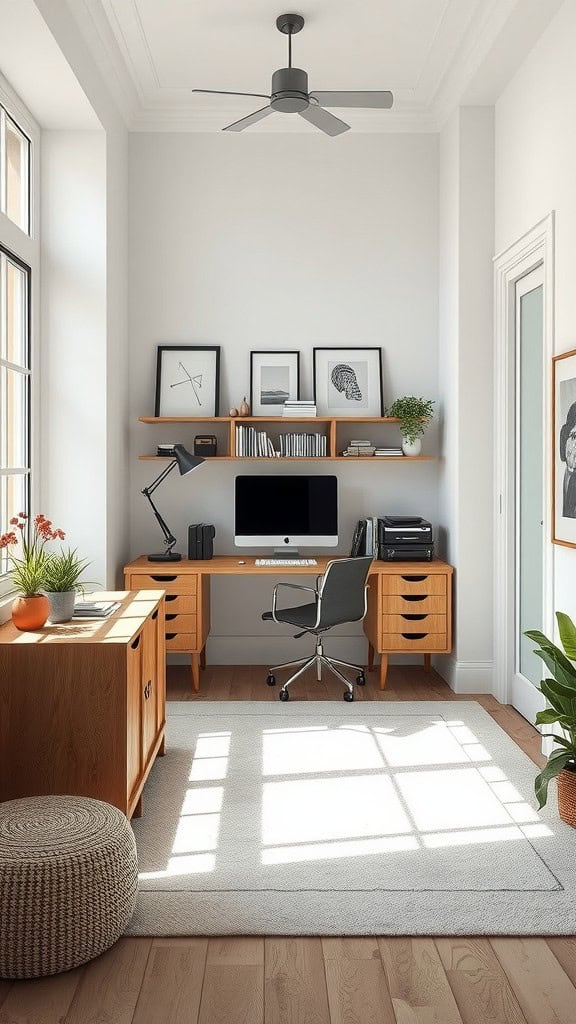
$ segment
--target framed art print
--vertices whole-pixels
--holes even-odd
[[[219,392],[220,346],[170,345],[160,345],[157,352],[155,417],[212,417],[219,415]]]
[[[251,412],[253,416],[272,416],[281,415],[284,402],[299,398],[299,363],[300,353],[296,351],[250,351],[250,398]]]
[[[345,417],[381,417],[383,412],[382,351],[379,347],[359,348],[342,348],[314,347],[313,354],[314,395],[318,416]]]
[[[552,542],[566,546],[576,547],[576,349],[553,357],[553,460],[553,493]]]

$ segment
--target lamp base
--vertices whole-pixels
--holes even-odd
[[[164,553],[152,554],[147,555],[148,561],[155,562],[175,562],[180,561],[182,557],[180,553],[174,552],[162,552]]]

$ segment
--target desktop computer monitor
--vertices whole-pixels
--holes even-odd
[[[337,478],[333,475],[238,475],[235,481],[235,545],[242,547],[274,547],[279,554],[297,554],[296,545],[319,547],[337,546],[338,540]]]

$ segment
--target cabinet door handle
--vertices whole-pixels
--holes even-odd
[[[159,574],[151,574],[151,579],[160,582],[172,582],[177,579],[177,575]]]
[[[426,575],[403,575],[401,578],[408,582],[420,582],[425,580],[429,577]]]
[[[424,620],[427,616],[424,614],[403,614],[402,617],[404,620],[411,621],[415,621]]]
[[[402,633],[401,635],[406,639],[413,640],[417,640],[425,638],[429,634],[425,633]]]
[[[149,679],[145,686],[143,691],[145,700],[149,699],[151,695],[152,685],[152,681],[150,680]]]
[[[141,635],[140,633],[131,643],[131,648],[135,650],[137,649],[140,643]]]
[[[151,618],[152,620],[156,620],[158,616],[158,611],[157,609],[152,613]]]

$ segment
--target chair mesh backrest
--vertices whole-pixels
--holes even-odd
[[[365,587],[368,574],[373,559],[369,557],[360,557],[335,560],[329,564],[321,583],[321,591],[322,605],[320,626],[331,626],[363,619],[365,612]]]

